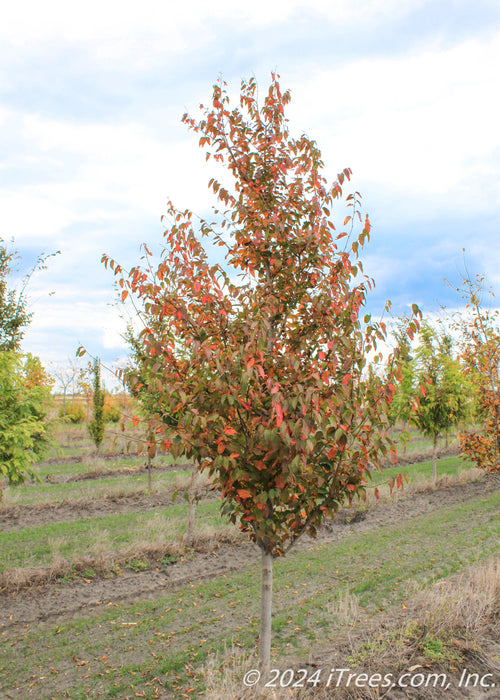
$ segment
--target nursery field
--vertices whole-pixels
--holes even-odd
[[[200,477],[195,540],[188,548],[183,542],[187,518],[186,492],[192,467],[162,456],[153,462],[149,485],[145,457],[126,453],[125,445],[108,438],[97,458],[83,426],[68,426],[58,436],[60,446],[39,469],[40,482],[6,490],[0,514],[0,698],[167,698],[200,697],[223,699],[260,697],[255,687],[246,689],[242,679],[256,664],[260,606],[260,555],[258,549],[219,514],[220,497],[210,483]],[[278,680],[262,697],[373,698],[500,697],[499,615],[500,585],[499,534],[500,478],[480,472],[459,457],[455,442],[441,448],[437,485],[431,485],[430,445],[415,435],[399,465],[373,475],[381,496],[376,501],[370,488],[367,501],[341,510],[335,519],[326,523],[315,541],[305,537],[286,557],[275,562],[272,657]],[[359,674],[445,673],[449,692],[438,686],[376,687],[361,683],[324,687],[332,669],[345,668]],[[384,482],[402,470],[409,482],[391,494]],[[459,684],[465,669],[471,682]]]

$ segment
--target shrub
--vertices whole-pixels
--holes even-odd
[[[104,408],[103,414],[104,422],[119,423],[121,416],[121,414],[118,408],[113,404],[105,403]]]
[[[81,404],[74,404],[73,407],[67,405],[65,413],[62,405],[60,407],[58,412],[59,418],[64,419],[65,423],[78,424],[83,423],[86,418],[86,412],[84,408]]]

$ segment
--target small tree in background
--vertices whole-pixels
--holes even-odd
[[[156,381],[151,381],[150,355],[145,355],[144,346],[131,324],[128,324],[125,338],[131,350],[131,354],[129,364],[121,375],[126,385],[133,393],[140,402],[144,414],[148,420],[152,416],[161,420],[163,437],[168,439],[170,430],[173,438],[179,423],[179,415],[171,412],[169,406],[163,402],[163,394],[158,390]],[[193,457],[189,486],[185,495],[188,505],[188,513],[186,531],[184,538],[184,543],[190,545],[194,542],[196,505],[199,496],[198,483],[199,462]],[[154,330],[155,336],[161,336],[163,331],[160,320],[153,316],[147,317],[144,310],[139,310],[136,305],[136,312],[142,321],[144,326]],[[155,433],[150,429],[147,436],[148,472],[148,489],[151,490],[151,458],[155,453]]]
[[[32,269],[23,278],[18,288],[9,288],[8,279],[12,272],[12,264],[19,259],[18,253],[14,250],[9,251],[5,244],[4,239],[0,238],[0,351],[20,351],[21,343],[24,333],[32,318],[33,314],[28,311],[27,289],[32,276],[36,271],[46,269],[46,263],[49,258],[59,254],[59,251],[48,255],[44,254],[40,255]]]
[[[33,315],[28,312],[26,293],[29,281],[34,271],[45,268],[45,262],[49,256],[41,256],[31,271],[23,279],[19,289],[9,288],[8,279],[12,271],[12,264],[18,257],[16,252],[9,252],[0,237],[0,477],[6,477],[10,484],[22,483],[27,476],[35,477],[34,464],[44,455],[49,444],[48,428],[49,423],[47,414],[51,383],[51,379],[38,358],[30,354],[22,355],[20,349],[22,338]],[[0,500],[2,495],[0,482]]]
[[[413,415],[412,420],[422,432],[433,439],[433,483],[437,482],[437,445],[438,437],[463,420],[467,413],[468,395],[468,386],[457,360],[452,359],[452,344],[451,337],[444,333],[440,334],[427,323],[423,323],[419,338],[420,342],[414,353],[414,372],[415,378],[414,393],[417,409]],[[420,388],[421,395],[416,395]]]
[[[221,486],[224,513],[256,542],[262,553],[262,605],[259,655],[263,679],[269,674],[273,559],[284,554],[304,533],[315,534],[325,516],[333,516],[342,502],[364,496],[371,469],[388,453],[388,407],[396,391],[391,371],[385,380],[367,368],[367,358],[387,337],[385,326],[361,314],[372,281],[363,276],[358,254],[369,237],[370,223],[359,214],[359,194],[347,195],[346,231],[336,233],[329,209],[342,199],[342,185],[351,175],[346,168],[330,189],[326,185],[319,148],[307,136],[291,139],[283,112],[290,98],[274,75],[262,108],[258,106],[256,81],[242,82],[240,105],[232,110],[224,83],[214,86],[212,102],[199,123],[185,115],[184,122],[200,136],[200,145],[208,147],[208,156],[225,165],[234,180],[233,193],[214,180],[209,182],[223,207],[221,229],[203,220],[200,232],[225,249],[227,265],[211,264],[191,222],[192,214],[170,205],[164,252],[156,271],[146,246],[146,264],[125,274],[107,255],[102,258],[119,276],[124,298],[130,292],[137,294],[147,313],[158,320],[139,334],[150,389],[158,394],[152,417],[160,442],[174,454],[195,458]],[[178,417],[177,425],[165,429],[164,412]],[[353,232],[357,220],[362,231]]]
[[[400,374],[400,378],[396,390],[394,397],[389,409],[389,419],[393,427],[400,421],[403,423],[403,431],[405,431],[410,420],[414,409],[415,395],[415,381],[413,355],[410,338],[407,333],[408,325],[411,319],[403,317],[396,323],[392,333],[397,351],[397,363]],[[407,440],[408,435],[404,433],[403,434]],[[390,373],[393,368],[389,368]]]
[[[104,392],[101,383],[100,358],[96,358],[92,366],[93,380],[93,415],[91,420],[88,425],[88,429],[96,447],[98,453],[104,438],[105,429],[104,414]]]
[[[482,429],[465,431],[460,436],[462,451],[481,468],[491,472],[500,471],[500,330],[498,310],[483,305],[484,292],[484,280],[481,275],[472,280],[467,276],[463,281],[462,289],[457,291],[461,293],[467,302],[465,314],[461,314],[456,326],[461,333],[461,358],[468,377],[474,388],[476,418],[482,422]],[[490,291],[491,299],[495,298]]]
[[[0,351],[0,475],[6,478],[9,484],[22,484],[27,477],[36,478],[34,466],[45,454],[50,443],[49,424],[47,416],[50,393],[50,386],[43,382],[34,382],[33,371],[33,363],[35,358],[31,356],[25,359],[19,354],[12,351]],[[3,495],[0,481],[0,501]]]

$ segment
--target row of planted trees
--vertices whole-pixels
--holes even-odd
[[[209,184],[219,202],[215,223],[204,220],[194,225],[192,213],[169,205],[161,259],[157,264],[146,245],[143,264],[127,272],[107,256],[102,257],[118,278],[123,302],[131,296],[144,326],[132,339],[136,361],[123,378],[145,407],[150,420],[150,454],[160,448],[188,458],[220,486],[223,513],[257,544],[262,554],[262,591],[260,661],[263,679],[269,671],[273,559],[284,555],[304,533],[315,535],[324,517],[333,516],[343,502],[365,496],[373,469],[396,451],[389,432],[397,416],[412,420],[434,438],[461,418],[467,405],[465,386],[484,379],[484,367],[489,367],[492,392],[498,394],[498,339],[495,371],[492,357],[474,369],[466,349],[478,334],[464,325],[462,366],[452,357],[450,341],[425,324],[420,328],[421,315],[417,307],[399,330],[400,341],[386,359],[380,350],[388,341],[387,327],[366,313],[367,296],[374,282],[364,275],[360,254],[370,235],[370,221],[361,215],[359,193],[342,195],[351,174],[346,168],[330,187],[322,173],[323,164],[317,144],[304,135],[295,140],[289,134],[285,111],[289,98],[275,75],[262,105],[258,104],[255,81],[242,82],[239,106],[231,108],[225,84],[219,81],[200,122],[185,115],[184,123],[199,136],[208,156],[227,168],[232,187],[212,179]],[[225,251],[225,261],[210,260],[202,238]],[[348,207],[341,231],[336,229],[332,220],[338,206]],[[498,448],[490,463],[479,460],[481,466],[499,467]],[[463,441],[465,451],[474,443],[472,435]],[[409,343],[417,334],[420,342],[414,351]],[[466,380],[462,371],[464,363],[470,379]]]
[[[453,429],[458,429],[462,454],[468,456],[478,467],[493,471],[500,469],[500,438],[499,387],[500,337],[497,312],[482,305],[483,288],[482,279],[472,280],[466,277],[461,291],[467,302],[465,310],[449,319],[451,329],[445,330],[442,320],[435,324],[424,322],[413,345],[404,332],[404,322],[400,322],[394,333],[400,353],[401,379],[389,412],[391,423],[412,423],[433,441],[433,480],[437,480],[437,439]]]

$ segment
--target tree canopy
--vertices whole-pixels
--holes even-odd
[[[291,95],[282,91],[275,75],[261,107],[254,79],[242,82],[239,106],[232,108],[225,83],[214,85],[212,101],[199,123],[185,114],[184,121],[200,138],[200,146],[233,177],[231,189],[213,179],[208,183],[220,203],[215,212],[219,225],[203,220],[195,226],[193,214],[169,204],[162,257],[157,266],[145,245],[146,264],[126,272],[106,255],[102,260],[119,274],[123,300],[131,293],[141,302],[151,323],[139,333],[149,390],[157,393],[156,430],[159,444],[174,453],[193,457],[220,484],[224,513],[257,543],[269,568],[269,558],[283,554],[305,531],[314,535],[324,515],[333,515],[343,501],[364,495],[371,471],[387,453],[388,406],[396,390],[393,370],[386,377],[368,370],[368,355],[381,360],[378,344],[386,339],[386,327],[362,311],[373,282],[364,275],[359,255],[370,234],[370,221],[360,213],[360,194],[342,194],[352,172],[345,168],[330,187],[322,173],[323,163],[316,143],[304,135],[295,140],[290,136],[284,111]],[[225,262],[211,262],[201,240],[205,237],[225,250]],[[333,207],[347,208],[342,231],[337,231],[332,220]],[[175,425],[167,427],[161,416],[166,412],[179,417]],[[410,334],[418,328],[415,317],[409,324]],[[140,393],[142,383],[138,377],[134,389]]]

